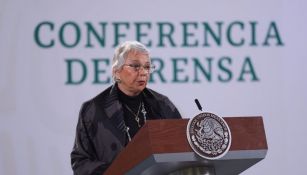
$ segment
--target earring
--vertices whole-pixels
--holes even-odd
[[[117,83],[121,83],[121,80],[119,78],[115,78],[115,82]]]

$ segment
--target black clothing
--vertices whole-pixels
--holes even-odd
[[[141,103],[143,102],[142,93],[141,93],[137,96],[134,97],[128,96],[122,92],[118,88],[118,94],[119,100],[121,103],[123,107],[124,115],[124,120],[127,127],[129,127],[129,132],[132,138],[134,137],[134,136],[140,128],[138,125],[142,126],[144,123],[144,117],[141,113]],[[136,114],[138,118],[139,116],[139,122],[136,121]]]
[[[127,117],[132,117],[123,106],[121,100],[125,103],[126,98],[121,96],[117,85],[113,85],[92,99],[84,103],[80,111],[76,132],[76,136],[74,146],[71,155],[71,164],[75,175],[101,175],[108,167],[128,142],[128,137],[125,129],[127,125],[131,126],[137,124],[133,119],[128,122]],[[147,113],[147,119],[170,119],[181,118],[181,116],[177,109],[167,97],[152,90],[147,88],[146,87],[139,97],[135,97],[142,100]],[[136,111],[132,101],[128,100],[130,105],[129,107],[135,111]],[[140,117],[143,126],[144,119]]]

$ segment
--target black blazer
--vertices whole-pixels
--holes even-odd
[[[92,99],[84,103],[80,110],[78,122],[76,130],[76,136],[74,146],[71,155],[71,162],[74,175],[102,175],[103,173],[109,166],[121,150],[124,148],[128,138],[124,129],[125,127],[124,116],[122,106],[118,98],[118,89],[116,84],[111,86]],[[167,97],[152,90],[147,88],[145,88],[143,92],[144,98],[151,113],[155,115],[155,118],[160,119],[182,118],[177,109]]]

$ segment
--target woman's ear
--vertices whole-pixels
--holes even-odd
[[[118,69],[119,70],[115,70],[115,78],[120,79],[120,70]]]
[[[121,82],[120,71],[122,70],[118,69],[120,70],[115,70],[114,74],[115,76],[115,80],[118,84],[119,83]]]

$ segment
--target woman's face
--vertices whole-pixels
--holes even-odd
[[[150,65],[149,55],[132,51],[128,53],[127,57],[124,64],[121,69],[117,70],[115,73],[116,77],[120,79],[121,82],[119,83],[118,84],[119,89],[127,95],[131,96],[135,96],[142,92],[146,86],[149,78],[149,71],[143,68],[147,66],[151,66]],[[138,66],[141,66],[138,71]]]

